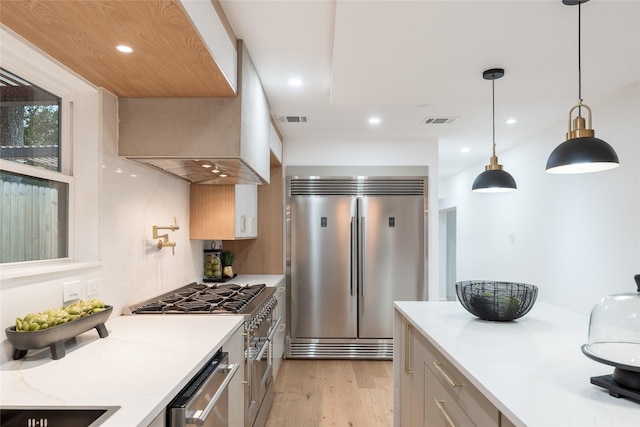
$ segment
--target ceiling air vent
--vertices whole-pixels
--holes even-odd
[[[277,116],[276,120],[280,123],[306,123],[307,121],[307,117],[305,116]]]
[[[424,120],[424,124],[430,125],[449,124],[450,124],[456,120],[456,118],[427,118]]]

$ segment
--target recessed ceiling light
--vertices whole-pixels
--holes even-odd
[[[202,164],[202,167],[205,168],[211,168],[212,166],[211,164],[205,163],[207,164]]]
[[[119,45],[115,48],[119,51],[125,53],[129,53],[133,52],[133,49],[130,47],[126,45]]]
[[[514,118],[510,118],[506,120],[506,123],[509,124],[514,124],[518,121]]]
[[[369,124],[376,125],[381,123],[381,119],[377,117],[372,117],[370,118],[369,119]]]
[[[225,172],[221,172],[219,176],[223,178],[228,176]]]
[[[290,86],[292,86],[297,87],[302,86],[303,82],[301,79],[297,78],[290,78],[288,82]]]
[[[464,147],[459,150],[463,153],[468,153],[470,152],[470,148],[468,147]]]

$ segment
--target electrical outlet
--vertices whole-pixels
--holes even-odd
[[[509,242],[511,245],[515,245],[515,233],[510,233],[509,236]]]
[[[98,294],[100,291],[100,279],[91,279],[87,281],[87,296]]]
[[[80,298],[80,281],[76,280],[77,281],[67,282],[63,284],[63,303],[70,302],[68,301],[76,300]]]

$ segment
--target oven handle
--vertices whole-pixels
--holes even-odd
[[[186,421],[187,424],[195,424],[198,426],[202,426],[206,420],[215,405],[225,391],[229,384],[233,378],[236,372],[239,368],[239,364],[235,363],[227,366],[228,372],[224,380],[207,405],[203,410],[199,410],[195,412],[193,418],[187,418]]]
[[[261,361],[262,358],[269,346],[269,344],[276,332],[278,327],[282,320],[282,319],[283,318],[279,317],[276,322],[274,326],[272,327],[270,332],[267,338],[259,352],[256,357],[256,361]]]

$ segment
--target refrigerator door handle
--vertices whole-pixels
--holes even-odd
[[[358,263],[358,270],[359,285],[361,290],[361,294],[364,298],[364,284],[365,258],[364,254],[365,244],[365,218],[363,215],[358,223],[359,230],[358,234],[359,238]]]
[[[356,246],[357,238],[356,217],[352,216],[350,225],[351,233],[350,246],[351,268],[350,291],[351,296],[354,296],[354,285],[357,279],[357,268],[356,270],[357,262],[357,250]]]

